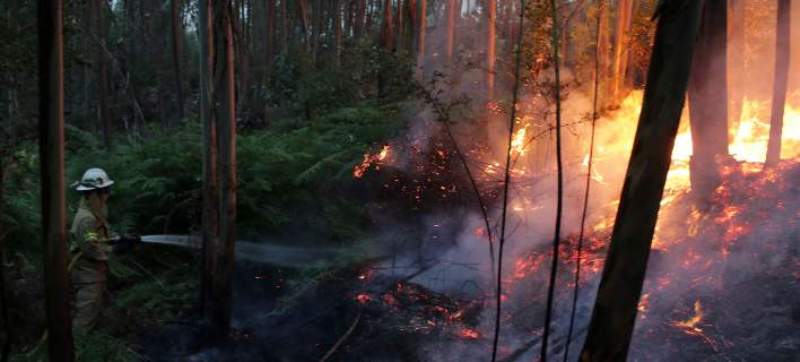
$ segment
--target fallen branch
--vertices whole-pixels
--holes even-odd
[[[346,340],[350,337],[356,328],[360,320],[362,313],[360,309],[354,321],[348,330],[339,339],[334,345],[320,360],[320,362],[324,362],[333,355],[344,342]]]

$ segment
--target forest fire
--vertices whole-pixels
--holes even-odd
[[[768,135],[767,101],[745,100],[741,120],[731,126],[729,148],[732,158],[719,161],[721,184],[712,192],[710,209],[702,210],[693,204],[689,168],[692,153],[692,137],[685,113],[674,145],[671,165],[661,204],[661,212],[652,243],[652,254],[656,264],[668,263],[670,268],[652,271],[638,305],[638,320],[646,330],[667,333],[662,326],[697,337],[714,350],[720,348],[720,341],[705,334],[707,330],[714,330],[716,321],[707,319],[707,306],[698,299],[693,303],[692,314],[685,319],[670,321],[664,319],[681,312],[680,303],[667,295],[679,288],[699,291],[712,300],[723,293],[727,263],[739,249],[746,248],[762,225],[765,211],[751,206],[753,196],[770,201],[775,207],[786,208],[781,191],[792,186],[790,174],[798,173],[800,150],[791,146],[800,144],[800,110],[787,103],[784,129],[783,162],[774,169],[762,171]],[[642,102],[642,91],[633,91],[621,102],[619,107],[598,122],[599,145],[595,150],[591,182],[616,194],[624,175],[620,171],[629,154]],[[419,317],[412,318],[413,330],[429,333],[438,328],[450,329],[450,333],[466,343],[484,338],[488,330],[463,323],[464,308],[454,306],[452,301],[410,284],[399,284],[383,297],[383,305],[396,311],[415,310]],[[536,190],[536,181],[553,173],[548,167],[538,170],[535,166],[542,153],[539,148],[553,146],[536,138],[540,131],[533,123],[527,123],[516,129],[511,141],[512,164],[511,177],[515,192],[509,203],[509,210],[517,218],[518,228],[548,208]],[[594,201],[580,258],[577,253],[577,234],[566,235],[559,249],[560,270],[567,275],[574,273],[577,263],[581,265],[580,287],[590,286],[597,281],[602,270],[619,200],[611,197]],[[532,313],[526,308],[543,303],[542,296],[530,290],[529,285],[542,285],[549,268],[551,252],[535,245],[513,255],[502,279],[503,288],[502,303],[510,305],[502,320],[513,320],[511,315]],[[481,168],[476,180],[483,196],[493,195],[492,190],[501,184],[504,168],[501,158],[491,154],[491,147],[474,147],[468,153]],[[589,161],[586,149],[570,150],[576,177],[583,177]],[[358,179],[372,164],[389,166],[383,153],[365,155],[363,163],[353,171]],[[489,238],[483,225],[470,228],[469,235],[483,243]],[[475,303],[485,306],[492,304],[494,296],[489,292],[476,297]],[[432,159],[446,161],[449,153],[437,148]],[[564,280],[566,288],[574,287],[573,280]],[[445,172],[440,166],[430,166],[437,172]]]

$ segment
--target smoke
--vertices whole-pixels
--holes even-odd
[[[730,231],[752,222],[753,214],[730,221],[717,220],[725,210],[714,209],[704,216],[691,209],[688,180],[688,159],[692,152],[686,109],[673,155],[673,165],[668,181],[631,351],[632,360],[665,360],[701,354],[733,348],[720,331],[708,329],[716,323],[724,324],[718,310],[735,311],[738,307],[719,300],[726,295],[746,303],[761,304],[753,298],[725,290],[727,286],[744,284],[749,286],[767,270],[785,270],[791,259],[790,243],[780,242],[792,238],[792,232],[773,227],[778,219],[789,222],[793,214],[787,210],[800,210],[800,197],[775,196],[786,208],[764,209],[758,220],[772,220],[767,227],[749,229],[750,235],[729,235]],[[501,356],[519,352],[520,360],[535,359],[544,318],[544,301],[556,206],[554,108],[546,87],[552,82],[552,71],[547,68],[521,96],[515,130],[525,129],[524,150],[513,154],[509,209],[510,216],[503,268],[504,294],[501,341]],[[453,215],[439,214],[423,221],[425,239],[414,245],[415,251],[393,249],[399,256],[381,267],[396,273],[401,264],[410,276],[416,269],[407,266],[427,267],[410,281],[459,299],[485,299],[487,303],[476,327],[483,337],[478,342],[431,338],[419,347],[419,354],[432,361],[485,360],[489,353],[494,322],[493,289],[495,284],[483,218],[471,202]],[[474,101],[462,107],[453,125],[459,147],[468,155],[468,162],[487,202],[497,250],[500,202],[488,192],[502,184],[502,173],[508,137],[508,111],[498,104],[485,102],[485,70],[481,66],[486,46],[481,22],[463,21],[456,35],[461,43],[455,64],[446,64],[443,52],[447,32],[440,18],[428,31],[432,52],[425,59],[426,77],[440,71],[447,75],[440,97],[443,104],[467,96]],[[604,109],[597,123],[587,230],[588,235],[602,245],[608,241],[639,115],[642,93],[636,90],[614,110]],[[574,239],[579,230],[587,168],[586,160],[590,135],[591,85],[578,82],[568,70],[564,72],[563,129],[565,176],[563,239]],[[577,309],[577,325],[570,355],[577,356],[590,318],[604,253],[595,252],[589,256],[597,259],[582,280]],[[562,353],[569,318],[572,283],[574,260],[562,261],[557,279],[557,298],[554,321],[555,338],[551,350],[556,354]],[[419,104],[407,139],[430,151],[433,145],[423,146],[442,128],[429,108]],[[771,89],[740,80],[749,76],[729,73],[730,92],[768,101]],[[706,320],[699,331],[681,329],[674,324],[692,316],[695,301],[704,308]],[[756,50],[745,55],[747,68],[771,69],[773,60]],[[751,134],[730,146],[739,151],[737,159],[751,161]],[[734,204],[751,209],[750,200],[721,200],[724,190],[717,190],[716,205]],[[688,351],[681,351],[682,332],[690,342],[700,342]],[[753,180],[743,168],[727,178]],[[510,99],[509,83],[495,91],[501,98]],[[760,247],[762,240],[769,240],[770,252]],[[763,33],[769,25],[758,25],[756,30]],[[456,229],[440,233],[444,224]],[[473,190],[461,190],[468,200]],[[392,166],[402,168],[411,166],[401,162]],[[767,119],[762,111],[756,118]],[[759,81],[772,78],[759,75]],[[477,147],[482,140],[486,147]],[[668,336],[672,343],[663,343]]]

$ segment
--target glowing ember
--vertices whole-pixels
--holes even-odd
[[[361,304],[365,304],[371,301],[372,301],[372,297],[369,294],[365,293],[361,293],[356,296],[356,301]]]
[[[353,176],[356,178],[362,178],[366,172],[372,165],[376,165],[376,169],[379,169],[382,162],[386,159],[390,152],[390,145],[384,145],[381,150],[381,151],[375,154],[364,154],[364,158],[362,162],[354,167],[353,172]]]
[[[681,321],[673,322],[673,325],[681,329],[685,332],[689,334],[694,335],[702,334],[702,329],[696,326],[702,321],[703,315],[703,310],[699,299],[694,302],[694,315],[685,321]]]
[[[463,328],[459,331],[458,336],[462,338],[467,339],[475,340],[480,338],[481,336],[480,332],[474,329],[468,328],[464,327],[466,328]]]
[[[643,319],[646,318],[646,314],[648,310],[649,306],[650,297],[650,293],[644,293],[641,298],[638,304],[637,308],[639,313],[639,317]]]

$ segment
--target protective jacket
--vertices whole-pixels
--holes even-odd
[[[71,278],[75,293],[74,320],[76,327],[87,329],[93,327],[99,317],[104,301],[108,268],[107,262],[111,249],[111,233],[103,211],[92,210],[84,198],[80,204],[71,228],[72,240],[71,248],[73,257],[71,265]]]

